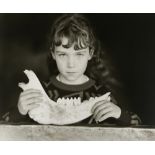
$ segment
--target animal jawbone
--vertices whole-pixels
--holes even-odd
[[[32,70],[25,70],[24,73],[25,73],[29,80],[30,81],[26,84],[22,83],[23,84],[18,86],[24,90],[31,89],[37,89],[41,91],[42,92],[44,101],[36,108],[33,109],[28,112],[30,118],[31,118],[35,121],[41,124],[47,124],[64,125],[76,123],[85,119],[92,115],[91,109],[95,103],[104,100],[110,100],[110,94],[109,92],[99,97],[95,97],[95,98],[92,97],[88,100],[86,100],[82,102],[80,98],[58,98],[57,102],[54,101],[50,99],[44,90],[39,80],[35,74]]]

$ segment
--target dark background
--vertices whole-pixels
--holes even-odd
[[[140,116],[144,124],[150,125],[155,124],[155,48],[154,44],[155,40],[155,14],[85,14],[90,20],[98,37],[108,50],[116,66],[120,73],[121,79],[125,87],[125,93],[133,110]],[[47,79],[49,74],[46,62],[46,55],[48,52],[48,43],[47,45],[48,36],[53,20],[60,14],[0,14],[0,86],[0,112],[1,114],[8,110],[9,107],[17,104],[18,97],[20,90],[17,85],[19,81],[21,81],[25,78],[21,74],[25,68],[34,70],[41,79]]]

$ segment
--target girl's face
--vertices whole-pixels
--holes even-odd
[[[74,44],[69,48],[64,48],[62,45],[67,45],[68,39],[64,37],[63,39],[62,37],[62,43],[63,44],[59,46],[55,46],[55,49],[53,53],[52,51],[52,55],[56,62],[58,70],[59,70],[61,79],[62,79],[64,83],[71,84],[80,84],[84,82],[84,73],[86,69],[88,61],[90,60],[92,56],[91,56],[89,51],[89,47],[88,47],[85,49],[78,50],[74,50]]]

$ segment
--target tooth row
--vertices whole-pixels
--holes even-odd
[[[80,105],[81,103],[81,99],[79,96],[78,98],[74,97],[75,98],[69,98],[71,99],[67,98],[66,99],[64,98],[58,98],[57,103],[57,104],[70,105]],[[91,97],[90,96],[89,101],[93,101],[99,98],[97,97]]]
[[[69,98],[71,99],[67,98],[66,99],[64,98],[58,98],[57,102],[58,104],[69,105],[80,105],[81,103],[81,98],[79,97],[77,98]]]

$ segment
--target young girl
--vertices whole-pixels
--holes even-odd
[[[47,93],[52,100],[57,101],[57,99],[62,97],[67,98],[80,97],[81,101],[87,100],[92,97],[100,96],[108,92],[111,92],[111,101],[102,101],[98,102],[93,106],[92,110],[93,116],[86,119],[80,122],[85,124],[92,123],[113,123],[123,125],[138,124],[139,122],[138,117],[137,117],[126,110],[116,97],[114,96],[115,92],[110,85],[109,82],[114,81],[114,78],[112,78],[111,69],[106,58],[105,52],[101,50],[100,45],[95,36],[89,23],[85,17],[81,15],[77,14],[66,14],[57,19],[53,25],[51,32],[50,39],[50,70],[52,74],[48,82],[44,82],[44,87]],[[37,90],[29,89],[22,92],[19,97],[18,106],[19,113],[24,116],[28,117],[27,113],[33,109],[38,107],[38,103],[43,103],[42,93]]]

